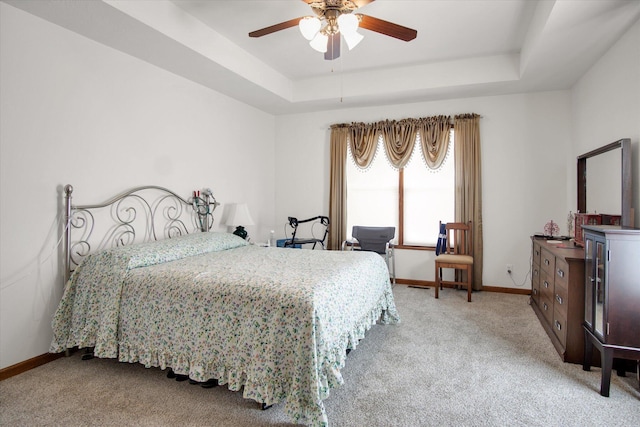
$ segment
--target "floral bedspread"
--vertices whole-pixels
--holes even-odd
[[[243,389],[243,396],[268,405],[284,401],[286,411],[296,423],[311,425],[329,425],[323,403],[332,388],[343,383],[340,371],[345,364],[346,350],[355,347],[366,331],[379,320],[383,323],[399,323],[385,262],[378,254],[365,252],[315,251],[251,246],[235,236],[225,233],[199,233],[194,236],[109,250],[87,257],[69,281],[53,322],[54,336],[50,351],[59,352],[71,347],[94,347],[94,356],[141,363],[148,367],[172,368],[177,374],[187,374],[197,382],[215,378],[234,392]]]

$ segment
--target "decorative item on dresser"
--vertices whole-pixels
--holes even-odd
[[[560,230],[558,224],[556,223],[552,220],[551,220],[545,224],[544,228],[544,232],[545,236],[549,236],[551,237],[559,235]]]
[[[584,240],[582,226],[585,225],[621,225],[621,215],[601,214],[585,214],[577,213],[575,216],[575,244],[579,246],[584,246]]]
[[[636,360],[636,369],[640,368],[640,264],[637,257],[640,252],[640,229],[627,227],[600,225],[602,226],[583,226],[585,241],[585,313],[584,322],[585,344],[583,370],[590,370],[593,347],[598,349],[601,358],[602,374],[600,395],[609,397],[611,372],[614,358]],[[620,362],[617,366],[618,375],[624,376],[626,364]]]
[[[582,322],[584,314],[584,251],[565,241],[548,240],[534,236],[532,240],[533,261],[532,270],[532,288],[531,305],[552,342],[563,361],[574,363],[583,363],[584,335],[582,331]]]
[[[602,219],[600,215],[596,214],[576,213],[575,216],[575,237],[574,239],[577,246],[583,246],[584,242],[583,234],[582,225],[597,225],[601,224]]]

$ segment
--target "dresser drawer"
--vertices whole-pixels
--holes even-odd
[[[540,275],[540,279],[539,288],[541,297],[543,296],[552,302],[554,297],[554,291],[553,276],[549,273],[545,271],[541,271]]]
[[[533,245],[533,266],[540,266],[541,254],[541,249],[540,245],[536,242],[534,242]]]
[[[567,316],[566,311],[562,311],[557,306],[553,311],[552,330],[553,328],[554,333],[564,348],[566,347],[567,333]]]
[[[540,271],[536,270],[534,270],[534,276],[531,282],[531,296],[535,302],[535,303],[539,305],[540,303]]]
[[[540,299],[540,303],[539,307],[547,323],[551,325],[553,321],[553,304],[551,299],[546,297],[544,294],[541,294]]]
[[[552,278],[555,273],[555,256],[545,248],[541,248],[541,259],[540,264],[541,270],[550,274]]]
[[[555,263],[555,280],[554,282],[556,286],[560,285],[566,289],[568,286],[568,279],[569,267],[566,261],[560,258],[556,258]]]
[[[540,271],[539,266],[534,265],[532,268],[532,297],[536,304],[539,304],[540,288]]]
[[[554,288],[554,293],[553,302],[555,310],[559,310],[564,314],[565,318],[567,314],[568,298],[568,289],[565,287],[556,285]]]

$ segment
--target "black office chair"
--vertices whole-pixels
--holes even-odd
[[[312,249],[315,249],[318,242],[324,250],[325,248],[325,244],[329,231],[330,222],[328,217],[324,216],[318,216],[303,220],[299,220],[294,217],[288,217],[289,225],[293,230],[291,238],[285,240],[284,245],[285,248],[299,248],[304,244],[313,244]],[[313,222],[317,221],[312,225],[312,237],[297,237],[298,225],[305,223]],[[323,229],[321,238],[315,236],[314,227],[318,224]]]
[[[395,265],[394,246],[391,241],[395,236],[395,227],[382,227],[360,226],[353,226],[352,231],[352,236],[354,240],[347,240],[343,242],[342,249],[371,251],[379,254],[384,257],[394,286],[396,281],[396,272]]]

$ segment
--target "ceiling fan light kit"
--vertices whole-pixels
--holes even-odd
[[[314,39],[314,38],[319,31],[321,27],[321,21],[317,17],[307,16],[301,19],[298,25],[303,37],[310,41]]]
[[[317,51],[321,53],[323,53],[327,52],[327,50],[328,36],[322,32],[318,32],[310,42],[310,46]]]
[[[365,37],[357,32],[359,21],[357,16],[350,14],[340,14],[336,19],[334,14],[330,14],[327,25],[321,29],[321,21],[316,17],[307,16],[302,18],[299,23],[299,28],[303,36],[310,41],[310,46],[317,51],[321,53],[326,53],[328,49],[328,43],[329,35],[342,34],[349,49],[353,49]]]
[[[349,34],[344,32],[342,33],[349,50],[353,49],[358,43],[363,40],[364,36],[355,31],[354,32]]]
[[[340,32],[343,34],[351,34],[356,32],[358,28],[359,21],[356,15],[350,14],[342,14],[338,16],[337,20]]]
[[[350,51],[363,40],[364,36],[356,31],[359,27],[405,41],[413,40],[417,35],[417,31],[406,27],[366,15],[351,13],[355,10],[370,3],[375,0],[326,0],[322,1],[308,0],[302,0],[311,7],[316,16],[307,16],[294,19],[249,33],[249,37],[259,37],[297,25],[302,35],[308,40],[311,47],[317,51],[325,54],[325,59],[330,60],[336,59],[340,54],[340,35],[341,33]],[[326,21],[326,25],[322,28],[322,21]]]

